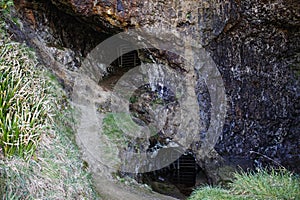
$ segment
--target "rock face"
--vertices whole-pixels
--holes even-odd
[[[227,124],[224,128],[224,132],[222,140],[218,143],[217,148],[224,155],[242,155],[249,156],[259,164],[266,162],[276,164],[280,163],[284,166],[288,166],[299,172],[299,144],[300,140],[299,131],[299,71],[300,67],[299,62],[299,52],[300,48],[299,43],[300,30],[299,15],[299,6],[292,1],[265,3],[258,1],[241,1],[240,8],[240,22],[229,31],[221,33],[218,38],[212,41],[208,47],[214,57],[215,62],[219,65],[222,72],[228,94],[230,97],[230,108],[228,113]]]
[[[44,45],[41,49],[48,54],[58,62],[65,65],[67,69],[52,69],[56,71],[73,71],[80,67],[81,59],[96,45],[111,35],[132,28],[173,28],[182,33],[187,34],[197,41],[210,53],[220,72],[224,81],[228,102],[228,111],[224,128],[215,149],[223,157],[232,159],[241,158],[252,161],[254,165],[259,166],[269,164],[276,166],[281,165],[300,173],[300,86],[299,82],[300,74],[300,6],[296,0],[277,1],[249,0],[216,0],[198,1],[160,0],[132,1],[117,0],[79,1],[71,0],[33,1],[19,0],[15,2],[18,12],[22,14],[24,20],[25,32],[36,35],[43,42],[34,44]],[[64,82],[71,84],[71,79]],[[27,36],[27,41],[33,39]],[[68,79],[62,75],[61,79]]]

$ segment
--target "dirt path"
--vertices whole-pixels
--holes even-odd
[[[119,165],[119,162],[117,152],[107,138],[101,134],[101,125],[104,114],[96,112],[95,104],[103,104],[110,96],[110,90],[104,89],[93,81],[81,77],[76,80],[74,87],[73,104],[77,110],[81,110],[77,116],[77,127],[76,140],[82,151],[84,160],[88,163],[89,168],[92,172],[96,188],[103,199],[112,200],[128,200],[126,199],[135,200],[147,199],[152,200],[175,200],[171,197],[162,195],[152,191],[146,187],[136,183],[122,183],[113,178],[111,174],[116,172],[113,166]]]

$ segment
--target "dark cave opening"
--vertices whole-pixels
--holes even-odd
[[[207,185],[208,181],[206,176],[204,172],[197,163],[194,154],[188,150],[176,160],[169,165],[161,169],[154,171],[141,174],[142,180],[141,182],[147,184],[152,187],[154,191],[177,198],[181,199],[185,199],[192,193],[195,188],[200,186]]]
[[[135,49],[131,43],[127,41],[123,40],[119,40],[119,44],[116,46],[118,47],[113,50],[117,52],[117,58],[111,63],[107,66],[105,70],[107,72],[104,74],[102,79],[100,79],[98,84],[104,88],[109,90],[113,90],[114,87],[118,80],[127,72],[131,69],[141,64],[141,59],[140,61],[138,50],[129,51],[131,50],[129,49]]]

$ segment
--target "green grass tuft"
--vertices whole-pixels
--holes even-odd
[[[49,121],[52,117],[47,113],[51,113],[51,108],[49,105],[49,101],[51,101],[51,96],[48,92],[47,82],[41,75],[37,69],[37,63],[32,52],[26,47],[10,40],[3,34],[0,41],[0,145],[5,156],[9,156],[18,155],[28,160],[34,153],[39,143],[41,133],[49,127]]]
[[[201,188],[197,190],[193,193],[189,199],[190,200],[231,200],[238,199],[238,198],[231,195],[228,190],[223,189],[219,187],[213,187],[208,186]]]
[[[268,171],[264,170],[257,172],[235,174],[235,180],[230,185],[230,189],[223,189],[219,187],[205,187],[197,189],[191,196],[188,200],[237,200],[241,199],[254,200],[296,200],[300,199],[300,182],[299,177],[284,169],[278,170],[272,170]]]
[[[135,133],[139,131],[139,126],[132,120],[130,115],[126,113],[107,113],[103,120],[102,126],[103,134],[107,136],[113,143],[120,144],[124,144],[131,139],[129,134]]]
[[[276,170],[273,169],[269,172],[265,170],[261,170],[257,173],[246,173],[236,174],[236,180],[231,186],[233,193],[239,195],[243,195],[248,196],[253,199],[268,199],[272,200],[279,199],[300,199],[300,180],[294,175],[290,172],[284,169]]]
[[[107,113],[103,120],[103,134],[107,136],[110,140],[114,140],[121,139],[124,137],[124,133],[123,132],[118,126],[115,120],[114,115],[115,114],[110,113],[108,115]]]

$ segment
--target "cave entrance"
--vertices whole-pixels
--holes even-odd
[[[144,173],[143,176],[143,182],[151,186],[154,191],[181,199],[185,199],[191,194],[195,187],[202,185],[208,184],[207,178],[203,171],[197,163],[194,155],[191,151],[187,151],[186,153],[181,156],[176,160],[168,166],[158,170],[152,172]]]
[[[185,154],[187,155],[183,155],[168,167],[173,172],[173,176],[170,177],[172,183],[177,184],[183,184],[191,187],[195,185],[196,178],[195,175],[196,174],[198,170],[198,166],[195,161],[194,157],[190,154]]]
[[[138,52],[137,51],[133,51],[128,52],[128,49],[130,49],[132,48],[129,48],[129,44],[121,44],[117,50],[118,52],[118,59],[116,59],[112,65],[116,66],[119,68],[129,68],[129,69],[139,65],[141,63],[138,56]],[[127,51],[128,53],[126,53]]]
[[[122,175],[134,177],[137,181],[151,186],[154,191],[181,199],[186,199],[191,193],[196,186],[204,185],[208,183],[206,176],[196,161],[194,153],[190,150],[185,151],[186,152],[179,157],[179,155],[184,152],[183,149],[180,154],[176,153],[164,154],[164,150],[181,146],[176,142],[177,124],[177,119],[175,114],[180,106],[175,92],[161,81],[155,84],[145,84],[136,89],[130,98],[129,110],[132,115],[133,121],[142,126],[146,126],[152,123],[153,124],[157,125],[156,133],[150,137],[145,139],[138,138],[131,141],[129,151],[135,148],[141,151],[145,151],[158,160],[165,158],[167,159],[166,156],[170,157],[169,161],[174,161],[167,166],[168,162],[163,165],[158,161],[153,165],[162,166],[166,166],[158,170],[140,174],[134,174],[126,173]],[[159,123],[155,124],[158,114],[156,113],[160,113]],[[123,161],[128,163],[131,158],[127,156]],[[159,112],[155,112],[157,108],[159,108]],[[163,153],[164,155],[160,157]]]
[[[108,66],[106,70],[107,72],[104,76],[99,82],[99,85],[108,90],[112,90],[115,85],[120,78],[127,72],[131,69],[141,64],[141,60],[140,60],[138,55],[139,55],[137,50],[132,51],[128,52],[129,49],[134,49],[136,48],[132,48],[133,44],[124,40],[120,40],[119,42],[118,40],[118,46],[116,49],[117,53],[116,51],[118,57]]]

